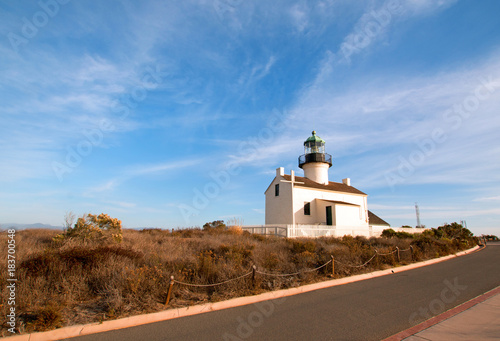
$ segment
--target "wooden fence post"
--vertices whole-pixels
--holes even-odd
[[[332,254],[331,256],[332,266],[332,276],[334,276],[335,268],[334,262],[334,258]]]
[[[413,247],[414,246],[410,245],[411,255],[411,260],[414,261],[414,257],[413,253],[414,253]]]
[[[396,246],[397,252],[398,263],[400,263],[400,250],[398,246]]]
[[[252,278],[252,285],[254,289],[255,287],[255,279],[256,269],[256,265],[253,265],[252,268],[252,275],[251,280]]]
[[[167,297],[165,305],[169,305],[168,304],[170,300],[171,295],[173,286],[174,284],[174,276],[171,276],[170,279],[169,289],[168,290]]]

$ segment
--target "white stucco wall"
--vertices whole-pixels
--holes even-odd
[[[351,206],[336,204],[335,207],[336,214],[336,218],[335,225],[340,226],[361,226],[365,225],[368,226],[367,222],[363,220],[363,210],[362,206]]]
[[[277,176],[265,192],[265,224],[293,224],[292,207],[291,203],[292,199],[291,183],[279,181],[284,179],[282,176]],[[279,196],[275,196],[275,185],[279,183]]]
[[[368,226],[367,218],[366,195],[360,195],[356,194],[326,191],[302,187],[298,186],[294,186],[293,201],[293,209],[295,216],[295,224],[326,224],[326,206],[332,206],[332,220],[333,225],[351,226]],[[311,202],[311,216],[304,215],[304,202]],[[343,205],[329,202],[327,200],[344,202],[356,205],[356,206]]]
[[[320,222],[322,225],[326,225],[327,221],[326,220],[326,207],[328,206],[332,206],[332,225],[335,225],[336,219],[336,211],[332,203],[322,200],[316,200],[316,198],[312,204],[316,209],[316,213],[315,220]]]

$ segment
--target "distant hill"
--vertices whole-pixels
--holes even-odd
[[[65,228],[61,226],[55,226],[47,224],[37,223],[31,224],[9,223],[0,223],[0,230],[4,230],[10,228],[14,228],[19,230],[28,229],[58,229],[62,230]],[[134,228],[126,228],[129,229],[137,230],[150,229],[158,229],[158,227],[136,227]],[[172,229],[166,228],[162,228],[161,229],[165,230],[170,230]]]
[[[61,226],[55,226],[47,224],[38,223],[30,224],[10,223],[1,223],[0,225],[0,229],[6,229],[10,228],[21,229],[44,228],[49,229],[61,229],[62,231],[63,227]]]
[[[134,230],[148,230],[152,229],[169,230],[173,230],[170,228],[166,228],[162,227],[164,228],[156,227],[134,227],[128,228],[128,227],[125,229]]]

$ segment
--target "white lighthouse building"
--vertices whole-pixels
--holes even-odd
[[[265,192],[265,225],[290,225],[295,227],[299,225],[323,225],[324,229],[332,229],[356,231],[348,234],[371,235],[372,226],[381,227],[389,227],[389,224],[367,210],[367,194],[351,186],[350,179],[346,178],[339,182],[329,181],[328,171],[332,164],[332,156],[325,151],[325,141],[314,132],[304,143],[305,154],[300,156],[297,164],[304,170],[304,177],[296,176],[292,170],[288,176],[282,167],[276,170],[276,175]]]

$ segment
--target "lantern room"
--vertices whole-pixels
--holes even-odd
[[[318,136],[314,130],[311,135],[304,143],[305,154],[299,157],[299,167],[304,170],[304,176],[309,179],[321,184],[328,184],[328,170],[332,165],[332,158],[330,154],[325,153],[325,141]]]

